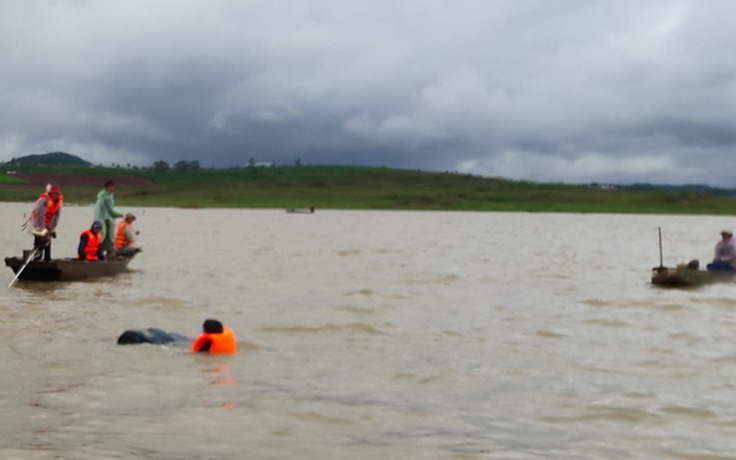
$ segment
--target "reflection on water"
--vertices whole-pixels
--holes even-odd
[[[115,278],[81,283],[21,283],[0,295],[0,330],[3,340],[0,458],[496,458],[503,459],[580,458],[736,458],[736,441],[732,441],[736,354],[730,344],[736,324],[736,286],[725,284],[687,291],[656,289],[647,282],[651,267],[659,263],[656,227],[663,227],[665,265],[695,258],[707,261],[727,217],[703,217],[543,214],[320,211],[307,215],[271,210],[122,209],[135,212],[145,251],[131,263],[131,271]],[[193,337],[206,317],[220,319],[237,333],[239,354],[225,357],[191,354],[186,346],[116,346],[116,338],[123,330],[155,327]],[[93,210],[89,207],[67,207],[54,246],[55,256],[72,255]],[[18,254],[31,240],[17,230],[27,205],[3,204],[0,240],[7,256]],[[8,268],[0,276],[6,287],[13,275]]]

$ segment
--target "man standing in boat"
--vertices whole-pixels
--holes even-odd
[[[98,193],[95,207],[94,218],[95,221],[102,223],[101,240],[101,246],[104,251],[114,251],[113,240],[115,236],[115,219],[123,216],[123,214],[115,210],[114,199],[113,193],[115,185],[113,180],[109,180],[104,184],[104,188]]]
[[[731,230],[721,230],[721,240],[717,243],[715,247],[713,263],[708,265],[708,270],[732,270],[736,269],[736,242],[733,238],[733,234]]]
[[[34,236],[34,249],[37,251],[43,251],[43,257],[46,262],[51,261],[51,237],[56,238],[56,228],[59,222],[63,200],[63,194],[62,196],[60,186],[48,184],[46,192],[40,195],[31,214],[32,233]]]

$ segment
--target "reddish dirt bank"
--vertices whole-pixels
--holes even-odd
[[[118,185],[127,186],[139,186],[149,184],[151,181],[139,177],[127,176],[91,175],[83,174],[24,174],[20,173],[13,176],[27,181],[30,184],[40,184],[44,185],[49,183],[62,186],[66,185],[73,186],[99,186],[101,189],[107,180],[113,180]]]

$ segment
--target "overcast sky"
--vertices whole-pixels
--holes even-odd
[[[67,151],[94,163],[150,165],[155,161],[197,160],[205,167],[246,166],[250,159],[278,164],[348,164],[459,172],[536,181],[698,183],[736,188],[736,8],[731,0],[195,0],[54,0],[1,1],[0,7],[0,161],[35,153]]]

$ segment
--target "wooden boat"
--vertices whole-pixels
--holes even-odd
[[[85,280],[108,276],[113,276],[126,271],[129,263],[140,250],[137,247],[135,251],[110,257],[103,261],[88,262],[69,258],[65,259],[53,259],[47,262],[40,259],[31,260],[22,271],[17,279],[28,281],[72,281]],[[30,251],[24,251],[24,257],[5,257],[5,263],[17,275],[30,255]]]
[[[700,269],[700,264],[698,260],[694,259],[686,263],[679,264],[675,267],[667,267],[663,266],[662,236],[661,228],[658,228],[659,240],[659,250],[660,266],[652,268],[651,280],[651,284],[663,287],[670,287],[691,288],[719,282],[733,282],[736,278],[736,272],[723,264],[708,264],[705,270]]]
[[[733,282],[736,278],[736,271],[728,270],[701,270],[696,260],[686,264],[680,264],[675,267],[656,267],[652,268],[651,284],[664,287],[697,287],[709,284],[721,282]]]
[[[310,214],[311,214],[315,212],[314,206],[309,208],[287,208],[286,211],[288,213]]]

